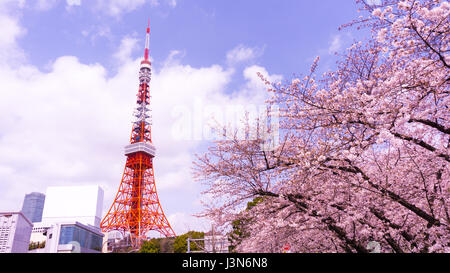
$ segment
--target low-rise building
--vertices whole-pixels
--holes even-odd
[[[105,236],[103,239],[103,247],[102,252],[105,253],[116,252],[114,253],[121,252],[129,252],[132,248],[131,239],[129,235],[124,236],[120,232],[114,231],[110,231],[112,232],[104,232]]]
[[[36,223],[33,229],[32,238],[30,245],[36,246],[28,252],[32,253],[69,253],[73,252],[84,253],[100,253],[102,250],[102,243],[104,235],[99,228],[74,221],[70,222],[48,223]]]
[[[204,249],[206,253],[228,253],[229,251],[230,241],[229,243],[228,237],[219,233],[215,233],[214,230],[211,231],[205,234],[204,239]]]

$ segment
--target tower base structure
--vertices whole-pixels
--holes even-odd
[[[131,239],[131,243],[134,248],[140,248],[141,242],[147,239],[147,233],[151,231],[156,231],[167,237],[176,236],[168,221],[162,209],[157,193],[154,174],[153,163],[153,156],[146,152],[142,151],[137,151],[128,155],[121,183],[113,204],[101,223],[102,230],[106,232],[116,230],[122,232],[123,235],[129,234]]]

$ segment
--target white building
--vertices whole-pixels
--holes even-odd
[[[46,193],[46,198],[43,211],[42,220],[43,223],[78,222],[86,225],[90,225],[96,227],[100,227],[103,203],[103,197],[104,193],[102,188],[97,185],[89,185],[87,186],[72,186],[52,187],[48,187]]]
[[[29,242],[33,224],[30,220],[25,217],[21,212],[0,212],[0,253],[24,253],[28,252]]]
[[[123,236],[120,232],[116,231],[112,231],[108,232],[104,232],[103,242],[103,246],[102,251],[104,253],[116,252],[120,252],[127,249],[131,247],[131,240],[128,234],[124,238]]]
[[[205,252],[210,253],[228,253],[230,244],[228,239],[227,236],[221,235],[222,234],[206,235],[209,233],[205,234],[204,240]]]
[[[47,223],[36,223],[33,228],[33,232],[31,236],[31,244],[37,246],[37,247],[29,251],[29,253],[99,253],[102,251],[103,235],[99,228],[83,224],[75,221],[69,222]]]

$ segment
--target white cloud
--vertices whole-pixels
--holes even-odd
[[[50,9],[54,7],[57,3],[60,0],[37,0],[35,4],[35,7],[39,10],[45,11]]]
[[[0,37],[0,62],[11,63],[22,61],[24,60],[25,56],[22,50],[17,46],[17,40],[25,34],[26,30],[20,26],[19,21],[16,14],[15,16],[10,15],[11,12],[23,7],[24,3],[18,2],[7,1],[5,2],[0,2],[0,25],[2,29]]]
[[[327,48],[327,53],[331,55],[341,50],[350,44],[353,37],[351,33],[352,32],[343,32],[333,35],[331,38],[328,49]]]
[[[166,0],[166,1],[170,7],[171,6],[173,8],[175,8],[177,4],[177,1],[175,0]]]
[[[128,36],[127,36],[122,39],[118,50],[113,56],[121,63],[132,60],[131,59],[131,54],[138,48],[138,44],[137,44],[139,40],[136,38]]]
[[[182,52],[178,50],[171,50],[169,54],[169,55],[164,62],[164,67],[167,67],[176,66],[180,64],[180,60],[185,56],[185,52]]]
[[[102,11],[109,15],[114,16],[119,16],[124,13],[130,12],[142,6],[146,3],[146,0],[97,0],[97,8]],[[158,2],[156,1],[152,1],[150,2],[153,6],[154,5]]]
[[[251,65],[253,66],[246,67],[243,72],[244,77],[247,81],[247,92],[249,92],[253,94],[258,92],[259,93],[258,91],[262,91],[265,96],[267,94],[266,89],[267,87],[257,75],[259,73],[264,77],[270,81],[273,82],[281,81],[282,77],[281,75],[270,75],[269,73],[264,67],[256,65]],[[246,95],[250,95],[249,93]]]
[[[177,7],[177,0],[162,0],[164,1],[158,0],[95,0],[96,10],[108,15],[115,17],[120,18],[122,14],[128,13],[133,11],[137,9],[145,7],[147,5],[153,8],[160,6],[162,2],[163,3],[173,8]]]
[[[0,24],[2,27],[2,35],[0,35],[0,46],[4,49],[10,49],[16,46],[16,41],[20,36],[24,34],[24,30],[23,28],[19,26],[17,19],[7,16],[0,14]]]
[[[160,4],[158,0],[150,0],[150,6],[153,7],[159,6],[159,4]]]
[[[92,44],[95,44],[98,39],[101,38],[105,38],[109,40],[113,39],[112,38],[111,28],[107,25],[93,25],[89,28],[81,31],[82,36],[89,38]]]
[[[25,0],[1,0],[0,3],[0,11],[4,12],[5,14],[9,9],[13,8],[11,9],[23,8],[25,5]]]
[[[340,34],[338,34],[333,36],[332,40],[328,49],[328,53],[331,54],[332,54],[340,50],[342,46],[342,38]]]
[[[190,231],[194,231],[207,232],[211,230],[211,223],[209,220],[184,213],[175,213],[168,216],[168,220],[177,235],[181,235]]]
[[[104,214],[109,208],[118,188],[126,159],[122,149],[128,143],[138,81],[139,59],[131,59],[131,54],[136,47],[136,38],[123,37],[115,57],[121,61],[116,74],[110,77],[102,64],[85,64],[73,56],[61,56],[50,65],[48,71],[44,72],[32,65],[22,62],[13,67],[4,59],[0,59],[0,175],[0,210],[19,210],[25,194],[32,191],[45,192],[46,186],[98,184],[105,190]],[[269,75],[265,68],[258,66],[247,67],[243,72],[246,83],[231,96],[227,89],[235,70],[216,65],[194,67],[181,63],[179,51],[172,51],[165,61],[160,61],[165,65],[159,70],[153,71],[151,85],[153,126],[152,136],[157,152],[154,164],[158,193],[177,200],[163,209],[173,221],[172,225],[178,233],[190,228],[197,229],[196,218],[189,216],[196,206],[185,206],[194,202],[200,186],[191,179],[191,164],[194,154],[205,142],[191,139],[177,140],[173,133],[173,125],[180,117],[172,114],[176,106],[183,106],[193,113],[190,125],[194,131],[196,121],[204,124],[205,115],[196,106],[196,101],[202,101],[203,106],[245,104],[249,102],[264,103],[265,90],[255,72],[260,72],[274,80],[281,76]],[[0,14],[4,29],[8,29],[0,41],[0,48],[4,49],[5,56],[21,51],[17,44],[17,39],[26,32],[15,18]],[[199,110],[201,114],[197,117],[194,112]]]
[[[81,4],[81,0],[66,0],[67,5],[70,6],[80,6]]]
[[[243,45],[238,45],[233,49],[228,52],[226,56],[227,64],[232,65],[253,60],[258,57],[262,55],[263,51],[264,50],[255,47],[251,48],[252,47],[247,47]]]

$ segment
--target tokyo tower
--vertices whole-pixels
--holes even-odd
[[[136,118],[132,126],[131,136],[129,145],[125,146],[125,155],[127,158],[121,182],[117,193],[115,199],[108,212],[101,222],[101,227],[103,232],[108,232],[114,230],[130,235],[132,246],[135,249],[140,248],[142,240],[146,239],[146,233],[150,231],[157,231],[167,237],[176,236],[168,221],[161,207],[156,190],[153,163],[155,152],[151,137],[151,125],[149,103],[150,105],[149,85],[151,77],[151,63],[149,60],[149,42],[150,30],[148,25],[147,29],[144,58],[141,62],[139,76],[139,88],[137,96],[137,105],[134,114]]]

